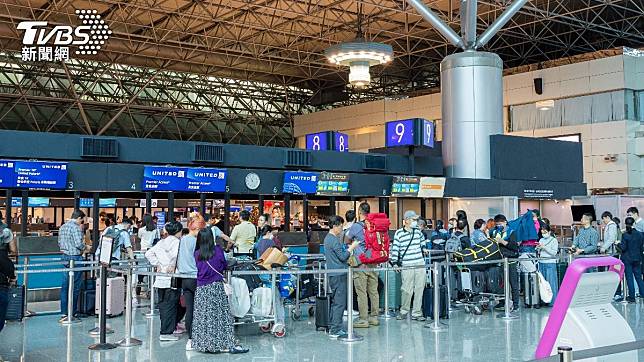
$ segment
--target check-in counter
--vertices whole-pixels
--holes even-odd
[[[25,237],[17,236],[17,243],[19,255],[18,262],[21,264],[27,263],[32,264],[49,263],[60,259],[61,254],[58,245],[58,236],[29,236]],[[28,276],[27,288],[29,289],[28,298],[29,302],[56,300],[60,297],[60,293],[59,289],[61,285],[64,273],[60,272],[53,272],[49,273],[33,273]],[[28,268],[29,270],[58,269],[62,267],[62,264],[58,265]],[[18,284],[24,284],[24,274],[18,274]]]

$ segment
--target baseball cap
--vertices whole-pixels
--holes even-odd
[[[413,210],[407,210],[409,211],[405,211],[404,215],[404,219],[415,219],[419,217]]]

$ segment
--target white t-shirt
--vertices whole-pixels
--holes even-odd
[[[141,248],[142,252],[147,250],[153,246],[154,239],[160,239],[160,235],[159,230],[155,228],[154,230],[150,231],[148,231],[145,227],[141,227],[138,232],[138,236],[141,240]]]

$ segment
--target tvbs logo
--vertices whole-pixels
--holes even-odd
[[[76,15],[83,25],[76,26],[58,25],[51,30],[47,21],[23,21],[18,24],[17,29],[24,31],[23,40],[22,61],[55,61],[70,60],[70,46],[76,47],[75,54],[80,55],[95,55],[105,44],[112,32],[96,10],[75,10]]]

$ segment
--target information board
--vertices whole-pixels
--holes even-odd
[[[99,199],[99,208],[103,208],[116,207],[116,198],[103,198]],[[80,207],[83,208],[89,208],[93,207],[93,199],[91,198],[81,198],[80,201]]]
[[[420,179],[419,177],[411,176],[393,176],[391,197],[418,197]]]
[[[315,194],[325,196],[345,196],[349,195],[349,175],[347,174],[334,173],[326,172],[321,172],[317,185],[317,190]]]
[[[155,211],[154,214],[158,219],[157,220],[157,229],[163,229],[166,223],[166,213],[162,211]]]
[[[187,184],[186,191],[209,192],[226,192],[227,170],[223,169],[207,168],[188,168],[186,180]]]
[[[422,145],[430,148],[434,148],[435,138],[435,129],[434,122],[423,119],[421,119],[422,133],[423,137],[422,138]]]
[[[334,143],[334,147],[333,150],[340,152],[349,152],[349,136],[346,134],[338,132],[333,132]]]
[[[186,168],[157,166],[145,166],[142,189],[146,191],[182,191],[187,189],[186,172]]]
[[[419,191],[417,196],[420,198],[444,198],[445,180],[447,180],[443,177],[421,177]]]
[[[386,124],[386,147],[410,146],[415,144],[414,139],[414,119],[407,119],[405,120],[400,120],[388,122]]]
[[[283,193],[298,194],[316,194],[317,188],[318,174],[313,172],[285,172],[284,174]]]
[[[15,184],[17,188],[42,189],[65,189],[67,178],[67,163],[57,162],[25,161],[14,161]]]
[[[15,186],[14,162],[9,160],[0,160],[0,188],[11,188]]]
[[[49,207],[50,203],[49,202],[50,199],[45,197],[28,197],[28,207]],[[18,197],[14,197],[11,201],[12,207],[22,207],[22,198]]]
[[[319,151],[322,150],[329,150],[329,132],[318,132],[320,133],[306,134],[306,149],[309,150]]]

